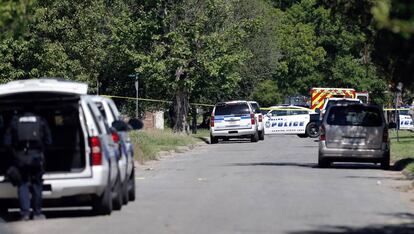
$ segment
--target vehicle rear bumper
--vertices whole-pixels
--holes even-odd
[[[108,168],[101,166],[94,166],[92,169],[92,176],[88,177],[79,178],[63,179],[48,179],[43,181],[44,188],[43,195],[43,199],[55,199],[72,196],[85,195],[101,195],[108,182],[109,172]],[[13,199],[17,198],[17,188],[12,186],[10,182],[0,182],[0,199]]]
[[[256,133],[258,131],[254,128],[250,128],[248,129],[235,129],[217,130],[213,130],[211,131],[211,135],[215,137],[248,137]]]
[[[319,157],[331,158],[335,158],[339,160],[345,160],[343,161],[354,160],[356,161],[361,160],[359,161],[370,160],[381,159],[388,156],[389,154],[389,150],[381,149],[354,149],[332,148],[327,148],[325,142],[320,142],[319,145]]]

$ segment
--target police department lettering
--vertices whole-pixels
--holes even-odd
[[[265,119],[265,134],[301,134],[305,133],[307,124],[309,123],[309,114],[300,114],[298,115],[288,115],[281,117],[266,116]]]

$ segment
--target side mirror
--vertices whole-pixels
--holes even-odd
[[[132,129],[137,130],[142,129],[144,125],[142,121],[138,119],[130,119],[128,123],[132,128]]]
[[[388,124],[388,128],[391,129],[396,129],[397,128],[397,124],[394,122],[392,122]]]
[[[117,120],[112,123],[112,127],[116,129],[118,131],[128,131],[129,129],[129,128],[128,124],[123,121],[119,120]]]

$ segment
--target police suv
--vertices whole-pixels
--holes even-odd
[[[16,112],[23,112],[28,105],[34,113],[44,118],[50,127],[52,138],[52,144],[45,149],[44,156],[44,166],[45,172],[44,176],[43,197],[46,204],[70,205],[82,205],[91,206],[97,214],[110,214],[113,209],[121,209],[122,201],[122,187],[116,154],[116,148],[110,128],[90,95],[87,95],[87,84],[52,79],[34,79],[32,80],[13,81],[6,84],[0,85],[0,115],[1,131],[7,128]],[[0,207],[4,213],[17,199],[17,190],[6,177],[6,172],[12,164],[14,156],[4,145],[0,144],[0,195]]]
[[[319,136],[319,114],[316,113],[307,108],[296,106],[288,106],[282,105],[280,106],[275,106],[268,108],[264,108],[269,110],[267,114],[264,116],[265,130],[265,134],[295,134],[301,137],[309,137],[314,138]]]
[[[218,139],[222,139],[226,140],[230,138],[250,138],[251,142],[257,142],[259,139],[258,126],[256,117],[252,107],[249,102],[245,101],[230,101],[228,102],[220,102],[216,104],[213,110],[210,121],[210,140],[211,144],[218,143]]]

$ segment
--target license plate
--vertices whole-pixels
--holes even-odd
[[[343,141],[344,144],[355,145],[365,145],[365,139],[361,138],[344,138]]]

